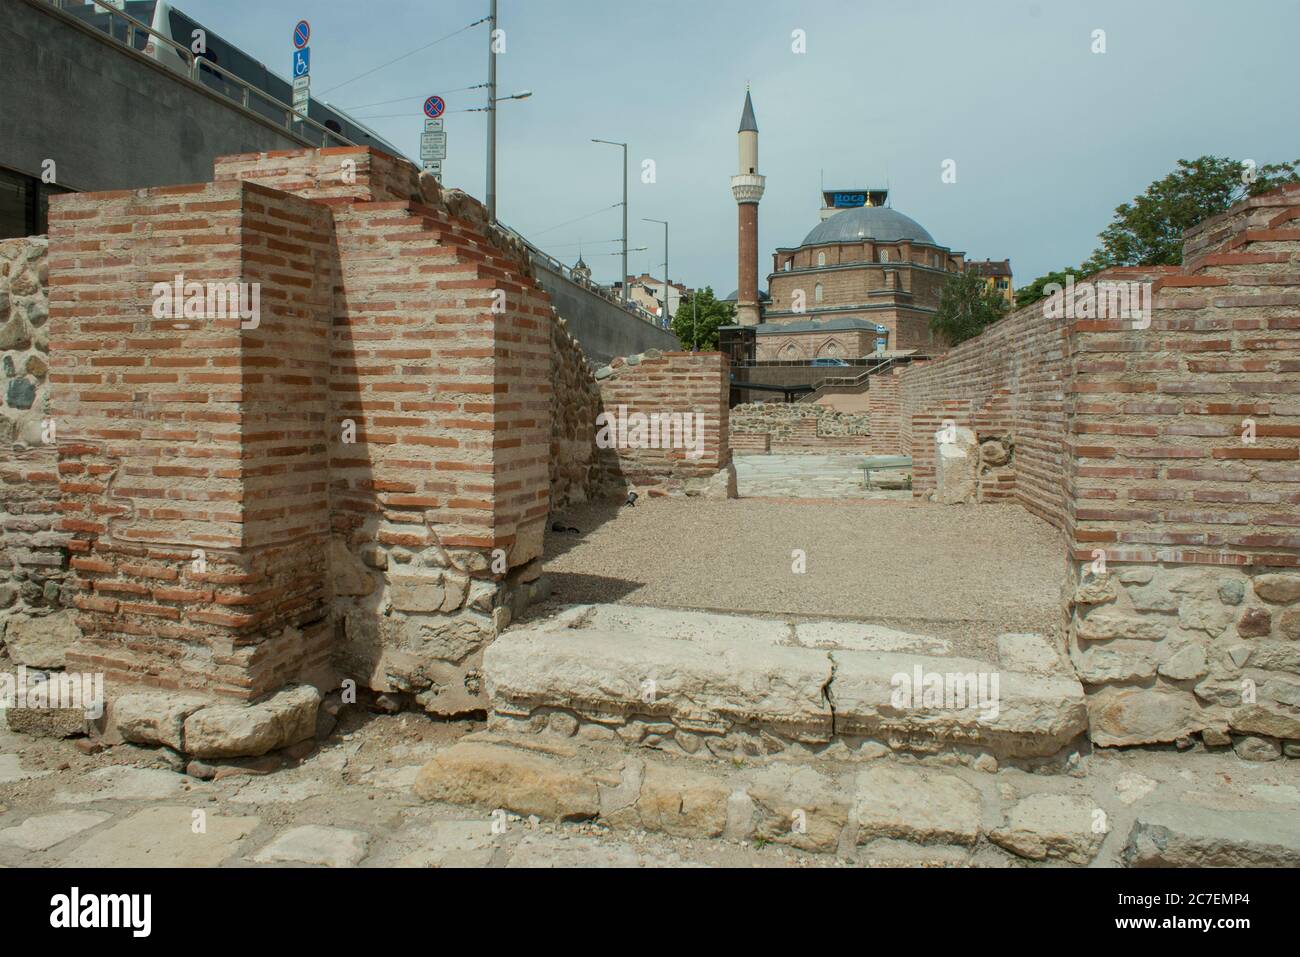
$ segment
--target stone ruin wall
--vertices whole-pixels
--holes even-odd
[[[730,436],[767,434],[770,438],[770,446],[785,451],[794,451],[805,448],[811,451],[831,450],[838,444],[844,447],[866,447],[870,441],[870,417],[865,413],[845,413],[817,403],[793,402],[752,402],[739,404],[731,408],[729,418]],[[837,443],[827,439],[847,439],[856,441]]]
[[[542,539],[548,511],[626,486],[618,464],[639,462],[638,452],[600,464],[593,431],[602,396],[591,368],[532,277],[524,249],[488,225],[481,205],[377,151],[340,148],[219,158],[213,183],[60,197],[51,213],[49,306],[50,408],[58,446],[7,444],[0,465],[0,531],[4,536],[0,618],[17,664],[103,672],[110,692],[144,688],[180,693],[184,708],[131,698],[120,710],[138,741],[181,745],[179,729],[158,732],[158,712],[184,719],[212,695],[255,701],[296,682],[328,691],[350,676],[364,687],[436,713],[474,712],[486,704],[479,667],[483,649],[545,587],[540,580]],[[725,458],[725,371],[717,358],[703,377],[696,359],[623,384],[619,399],[647,409],[667,391],[713,407],[706,468]],[[178,272],[188,281],[259,283],[261,316],[257,328],[242,328],[238,317],[154,316],[154,282],[171,282]],[[5,244],[1,262],[40,272],[30,297],[44,309],[43,239]],[[657,460],[638,466],[640,480],[678,484],[681,465]],[[63,603],[71,610],[28,629],[31,616],[52,613]]]
[[[54,446],[45,434],[49,388],[50,341],[47,242],[44,236],[0,241],[0,450],[4,450],[0,458],[0,638],[4,637],[4,620],[46,615],[60,606],[68,558],[60,546],[62,537],[57,531],[57,466]]]
[[[1045,319],[1041,303],[1018,311],[942,358],[884,378],[897,383],[901,397],[896,427],[873,415],[873,428],[898,428],[900,451],[915,458],[917,494],[937,490],[935,433],[946,419],[971,432],[973,440],[1008,439],[1015,502],[1064,530],[1068,551],[1063,604],[1071,659],[1087,691],[1091,738],[1099,745],[1174,743],[1229,747],[1248,757],[1300,756],[1300,398],[1300,187],[1291,186],[1250,200],[1188,232],[1182,267],[1108,271],[1101,278],[1152,282],[1156,295],[1149,329],[1121,320]],[[1248,421],[1256,428],[1252,443],[1241,439]]]

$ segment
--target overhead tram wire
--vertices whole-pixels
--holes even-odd
[[[418,94],[405,96],[369,104],[354,106],[338,107],[349,112],[372,107],[413,100],[422,100],[426,98],[427,93]],[[484,83],[465,87],[442,90],[441,93],[453,93],[483,88],[488,85]]]
[[[321,91],[318,96],[324,95],[372,74],[393,64],[427,50],[436,45],[490,20],[490,18],[484,17],[439,38],[419,48],[385,62],[350,79]]]
[[[612,209],[619,208],[623,203],[618,202],[573,219],[533,233],[532,236],[538,236],[543,234],[586,219]]]

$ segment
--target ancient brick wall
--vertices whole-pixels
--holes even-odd
[[[1064,530],[1068,549],[1069,652],[1089,695],[1090,735],[1103,746],[1171,742],[1199,735],[1208,746],[1233,746],[1255,758],[1300,753],[1300,532],[1300,231],[1300,186],[1251,199],[1187,234],[1182,267],[1112,270],[1095,279],[1150,283],[1155,298],[1150,320],[1047,317],[1042,303],[1014,313],[941,359],[900,373],[900,447],[912,453],[918,494],[934,486],[935,433],[946,419],[980,433],[1004,430],[1014,449],[1010,468],[979,480],[985,501],[1007,496]]]
[[[600,482],[605,491],[618,491],[628,487],[651,494],[700,493],[725,469],[733,475],[729,442],[728,363],[722,353],[652,352],[615,361],[598,372],[602,412],[610,416],[605,443],[598,432]],[[665,432],[657,432],[652,423],[638,436],[638,417],[660,416]],[[685,447],[685,433],[673,428],[690,423],[689,447]]]
[[[871,441],[869,447],[870,454],[887,455],[904,454],[904,440],[902,424],[899,368],[895,367],[883,373],[871,376],[867,393],[867,407],[866,418]]]
[[[483,706],[478,667],[482,652],[536,582],[550,492],[556,321],[547,296],[532,279],[526,256],[509,238],[487,227],[484,208],[463,193],[444,191],[405,162],[375,151],[345,149],[228,157],[217,162],[218,178],[253,181],[325,203],[332,212],[340,269],[330,354],[330,511],[334,537],[330,546],[334,611],[343,635],[340,658],[347,673],[361,676],[376,690],[409,695],[424,708],[449,714]]]
[[[946,417],[983,435],[1014,436],[1017,503],[1060,528],[1064,526],[1066,496],[1065,415],[1067,340],[1066,321],[1046,319],[1041,302],[1011,314],[976,338],[954,347],[940,361],[914,364],[899,372],[899,447],[902,454],[911,454],[918,468],[913,481],[913,493],[920,498],[933,488],[934,433]],[[1004,411],[992,412],[998,390],[1004,390],[1009,400]]]
[[[165,687],[193,687],[252,697],[323,667],[326,655],[323,537],[327,527],[323,447],[328,292],[314,291],[329,221],[323,208],[255,187],[231,183],[62,196],[51,212],[52,417],[58,428],[61,528],[68,535],[81,641],[68,655],[69,666],[104,671],[109,680],[140,681]],[[169,311],[159,301],[179,284],[184,298],[193,284],[261,284],[260,316],[245,322],[236,310],[186,309],[183,298]]]
[[[74,602],[83,635],[68,663],[105,672],[110,684],[127,681],[256,697],[295,679],[333,686],[333,665],[378,691],[407,694],[431,711],[460,712],[483,706],[477,666],[483,648],[535,590],[551,486],[552,419],[561,329],[517,242],[487,226],[484,208],[463,194],[444,191],[405,162],[364,148],[249,155],[221,159],[215,184],[62,197],[51,214],[54,418],[59,425],[60,529],[76,575]],[[259,293],[260,316],[252,321],[205,311],[158,315],[155,282],[169,288],[180,275],[183,282],[240,284]],[[5,528],[18,528],[41,463],[8,458],[3,471],[7,501]],[[565,368],[579,376],[580,349]]]
[[[1070,461],[1073,603],[1070,653],[1089,691],[1093,739],[1106,745],[1176,740],[1199,732],[1206,743],[1235,746],[1256,757],[1276,756],[1280,748],[1299,749],[1300,708],[1300,385],[1300,186],[1254,198],[1188,233],[1184,268],[1149,275],[1157,291],[1149,329],[1113,321],[1078,321],[1073,332]]]

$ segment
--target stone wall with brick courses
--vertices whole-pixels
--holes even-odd
[[[810,403],[757,402],[740,404],[730,409],[729,418],[730,441],[734,444],[738,437],[760,433],[771,436],[768,445],[773,452],[800,452],[817,453],[864,451],[872,445],[868,418],[865,414],[843,413],[829,407]]]
[[[479,666],[483,650],[535,586],[550,495],[550,456],[555,320],[546,295],[533,281],[523,250],[487,226],[484,208],[462,193],[443,190],[408,164],[373,151],[341,150],[305,157],[279,154],[219,160],[218,175],[249,179],[326,202],[334,213],[341,274],[331,355],[331,565],[343,669],[378,691],[409,696],[428,711],[458,713],[483,707]],[[350,422],[357,430],[355,443],[341,443],[342,428]],[[349,159],[355,159],[356,184],[346,183]]]
[[[407,695],[429,710],[450,713],[483,707],[478,662],[484,647],[536,591],[549,498],[557,320],[517,241],[488,227],[483,206],[377,151],[350,149],[252,155],[219,159],[216,184],[64,197],[52,212],[57,367],[52,375],[60,434],[61,528],[76,576],[73,598],[83,636],[69,664],[106,672],[109,681],[200,688],[251,699],[297,679],[332,687],[335,666],[378,691]],[[184,272],[186,280],[258,283],[262,318],[256,329],[205,316],[154,318],[152,284]]]
[[[48,394],[47,382],[49,341],[47,283],[47,239],[39,237],[0,240],[0,448],[7,449],[16,442],[30,447],[42,444],[42,425]]]
[[[56,453],[45,427],[48,398],[49,339],[47,239],[43,236],[0,240],[0,636],[5,617],[29,612],[44,614],[59,606],[67,559],[58,545],[62,537],[55,529],[58,502]]]
[[[550,452],[550,508],[553,513],[571,505],[584,503],[598,493],[597,461],[600,452],[596,445],[596,419],[600,412],[600,392],[591,367],[577,341],[565,330],[564,319],[559,319],[553,327],[551,413],[552,430]]]
[[[614,436],[615,448],[601,448],[598,463],[602,490],[616,494],[629,487],[648,494],[696,493],[722,470],[732,469],[729,439],[729,365],[722,353],[650,352],[627,360],[618,358],[598,373],[602,412],[623,422],[633,415],[671,414],[702,415],[703,431],[702,454],[692,458],[684,448],[641,448],[617,447],[617,429]]]
[[[1200,735],[1210,746],[1233,744],[1244,757],[1300,756],[1300,394],[1300,186],[1254,198],[1188,233],[1184,268],[1153,274],[1156,292],[1150,328],[1114,321],[1077,321],[1074,328],[1070,449],[1073,498],[1071,655],[1088,687],[1093,740],[1103,744],[1148,743]],[[1133,269],[1121,278],[1144,278]]]
[[[44,614],[62,606],[62,585],[66,577],[68,561],[64,534],[58,530],[59,510],[57,459],[54,446],[17,449],[7,446],[0,450],[0,638],[4,638],[4,623],[9,617],[26,613]]]
[[[1064,530],[1068,549],[1067,603],[1070,655],[1089,694],[1090,734],[1101,745],[1166,743],[1199,736],[1208,747],[1234,746],[1248,757],[1300,756],[1300,415],[1300,188],[1294,185],[1247,201],[1186,235],[1183,266],[1111,270],[1093,279],[1152,282],[1155,302],[1150,325],[1109,319],[1046,319],[1042,303],[1017,312],[941,359],[900,372],[900,446],[915,458],[914,490],[923,495],[934,483],[934,434],[946,418],[977,431],[1006,429],[1014,447],[1013,471],[981,483],[981,494],[1004,497],[1012,483],[1014,500]],[[1253,422],[1253,440],[1241,437]]]

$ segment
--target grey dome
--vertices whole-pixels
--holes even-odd
[[[917,222],[889,207],[876,206],[853,208],[836,213],[815,227],[803,240],[802,246],[857,242],[867,239],[885,242],[912,241],[937,245],[931,235]]]

